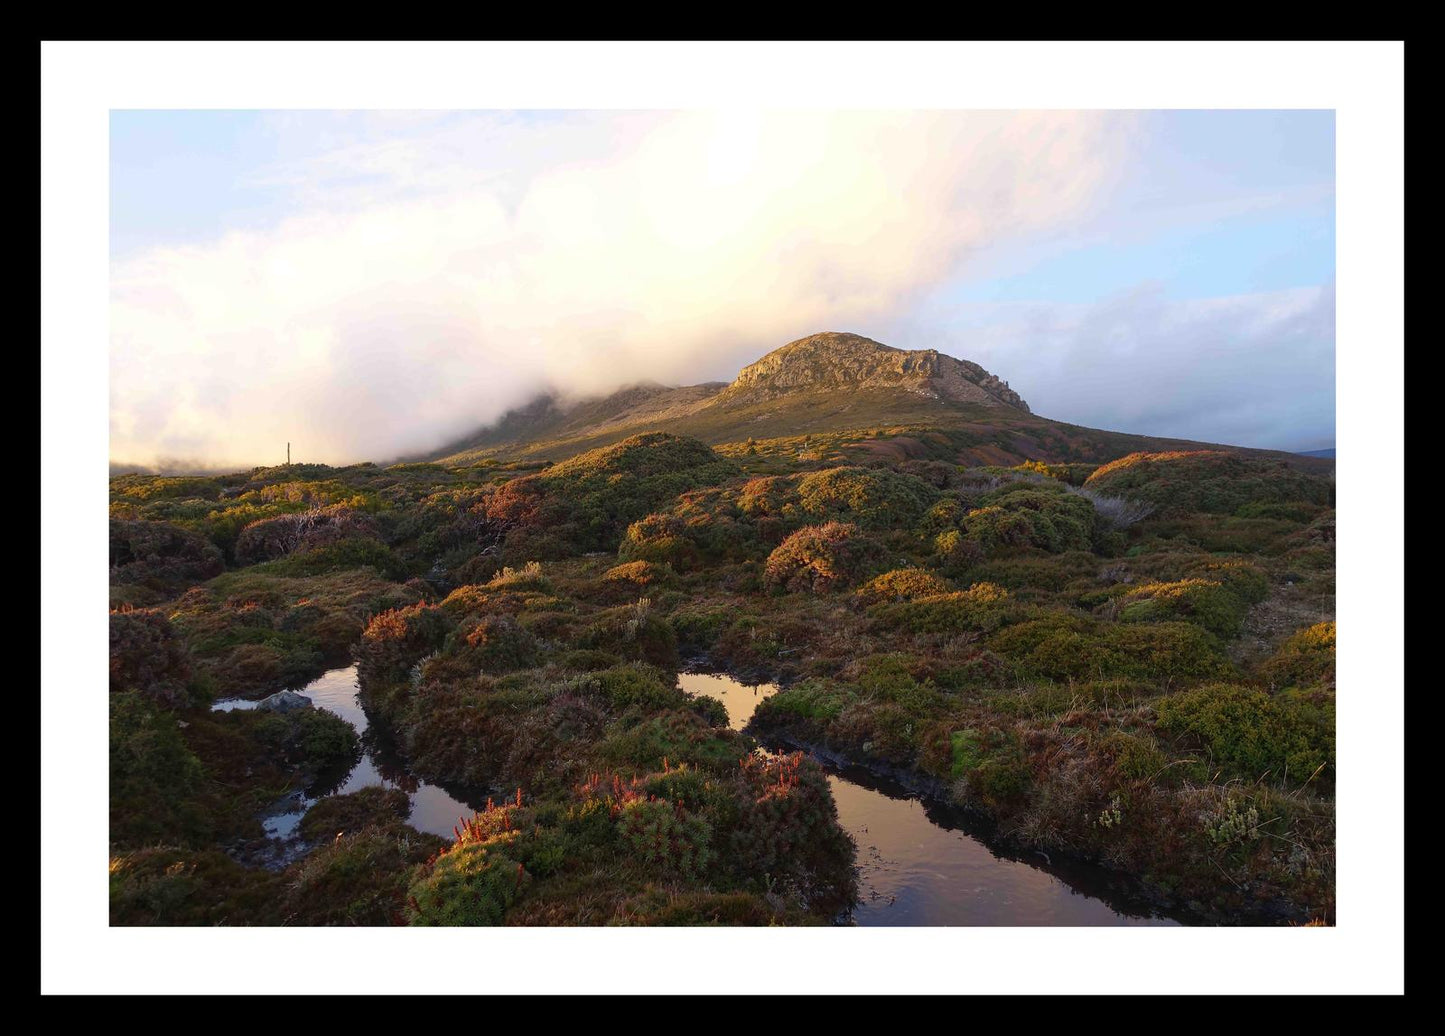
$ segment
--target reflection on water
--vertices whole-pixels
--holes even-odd
[[[327,709],[353,725],[361,737],[363,756],[345,776],[330,782],[327,787],[307,789],[310,794],[294,794],[281,811],[262,820],[269,837],[284,839],[291,837],[305,812],[318,799],[331,794],[345,794],[370,786],[398,788],[408,793],[413,806],[408,822],[420,830],[449,838],[457,822],[485,805],[486,795],[474,793],[459,798],[440,786],[418,780],[407,772],[396,753],[369,729],[369,722],[360,701],[355,666],[330,671],[299,691],[318,708]],[[215,709],[255,708],[255,701],[230,700],[216,703]]]
[[[1177,922],[1148,915],[1118,878],[1098,868],[1061,866],[1038,858],[1011,859],[999,854],[968,832],[972,822],[944,805],[922,801],[904,788],[863,769],[819,760],[828,773],[841,824],[856,840],[862,900],[852,912],[852,922],[863,926],[982,925],[1157,925]],[[457,821],[485,805],[485,793],[458,793],[416,779],[370,726],[360,702],[354,666],[328,672],[301,691],[318,707],[330,710],[354,725],[361,736],[363,755],[354,767],[328,787],[294,795],[279,812],[264,821],[269,836],[290,839],[305,812],[319,798],[372,786],[404,789],[412,801],[411,824],[421,830],[449,838]],[[685,692],[717,698],[726,706],[731,728],[741,730],[749,723],[759,702],[777,691],[776,685],[749,686],[722,674],[686,673],[679,678]],[[216,709],[255,708],[255,701],[217,702]]]
[[[841,824],[857,841],[861,900],[852,913],[853,923],[864,926],[1069,925],[1171,925],[1172,920],[1148,916],[1149,910],[1129,901],[1127,891],[1114,887],[1118,881],[1100,868],[1044,868],[1042,855],[1035,862],[1004,858],[964,830],[966,819],[942,806],[926,803],[900,786],[860,768],[819,761],[827,769]],[[750,720],[759,702],[777,691],[776,685],[748,686],[723,674],[687,673],[680,678],[684,691],[716,697],[727,707],[730,727],[741,731]],[[1067,869],[1067,883],[1059,876]]]
[[[759,702],[775,693],[778,689],[775,684],[747,685],[726,675],[705,673],[682,673],[679,678],[682,690],[696,696],[704,695],[720,700],[726,708],[731,729],[741,731],[750,720]]]

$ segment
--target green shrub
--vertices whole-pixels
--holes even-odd
[[[1168,758],[1152,738],[1144,734],[1113,730],[1103,737],[1099,744],[1100,750],[1111,760],[1114,771],[1120,776],[1129,780],[1145,780],[1154,778],[1167,766]]]
[[[755,713],[755,720],[765,726],[771,721],[795,717],[826,722],[835,718],[849,705],[857,701],[857,694],[846,686],[829,681],[813,679],[785,688],[760,702]]]
[[[622,841],[632,859],[646,868],[687,877],[698,877],[705,873],[716,856],[711,846],[712,828],[705,819],[666,799],[639,800],[625,804],[618,820]]]
[[[1055,553],[1072,550],[1088,550],[1091,546],[1095,521],[1095,509],[1088,500],[1064,493],[1059,486],[1057,492],[1048,492],[1023,483],[997,489],[981,499],[984,505],[964,517],[962,527],[968,539],[977,542],[989,553],[1010,549],[1036,548]]]
[[[135,693],[111,693],[109,701],[109,743],[110,841],[113,846],[142,846],[168,842],[174,845],[196,845],[212,830],[213,820],[197,797],[207,776],[204,766],[182,737],[175,716]]]
[[[1119,598],[1119,620],[1125,622],[1150,622],[1180,620],[1194,622],[1218,636],[1231,637],[1239,633],[1248,609],[1247,603],[1231,589],[1218,582],[1195,578],[1166,583],[1148,584],[1131,589]]]
[[[286,712],[268,712],[255,719],[255,737],[278,757],[313,774],[350,765],[359,755],[359,741],[354,727],[337,715],[324,709],[309,708]]]
[[[846,521],[866,530],[878,530],[913,527],[938,497],[937,490],[919,478],[883,469],[839,467],[808,474],[798,481],[796,489],[800,511],[812,521],[835,520]]]
[[[285,918],[283,876],[260,868],[247,868],[219,851],[197,851],[168,847],[154,847],[112,855],[109,864],[109,919],[112,926],[206,926],[279,925]]]
[[[405,821],[411,810],[410,798],[404,790],[379,787],[366,787],[352,793],[327,796],[310,807],[302,818],[299,827],[300,835],[309,841],[322,841],[335,838],[338,834],[358,831],[367,827],[389,827]]]
[[[999,586],[989,583],[976,583],[967,590],[876,605],[869,609],[869,615],[880,628],[915,633],[959,633],[967,631],[988,631],[996,629],[1010,620],[1017,612],[1010,594]]]
[[[379,826],[368,826],[342,833],[321,844],[286,873],[294,922],[311,925],[371,926],[400,924],[405,920],[408,890],[415,867],[444,846],[443,840],[394,822]]]
[[[837,824],[837,812],[826,778],[817,764],[800,753],[767,757],[751,755],[744,758],[734,778],[740,810],[729,841],[731,865],[761,886],[766,879],[791,889],[804,908],[827,915],[849,908],[857,899],[857,881],[853,866],[856,847],[851,837]]]
[[[1259,676],[1272,688],[1335,687],[1335,621],[1329,621],[1316,624],[1299,631],[1287,639],[1272,656],[1261,665]]]
[[[1254,781],[1268,772],[1274,779],[1302,783],[1334,761],[1334,720],[1305,703],[1276,698],[1253,688],[1227,684],[1212,684],[1168,696],[1157,703],[1159,730],[1203,747],[1214,764],[1235,775]]]
[[[1161,516],[1173,517],[1196,512],[1230,515],[1249,504],[1333,504],[1333,484],[1325,477],[1309,473],[1290,461],[1217,450],[1154,453],[1134,453],[1099,467],[1085,482],[1089,488],[1156,504]]]
[[[423,868],[408,890],[405,916],[408,924],[422,926],[493,926],[501,924],[507,909],[531,880],[523,865],[503,855],[507,843],[467,843],[454,847]]]

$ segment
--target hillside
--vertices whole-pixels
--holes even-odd
[[[1201,448],[1210,444],[1086,428],[1037,416],[1008,383],[979,365],[932,350],[902,350],[851,333],[823,332],[784,345],[742,369],[734,381],[672,388],[645,382],[603,397],[570,402],[550,393],[504,415],[499,421],[422,459],[462,465],[488,459],[559,460],[647,431],[662,431],[691,436],[715,446],[738,445],[763,454],[816,454],[821,459],[863,459],[881,454],[904,458],[930,458],[965,464],[1015,464],[1029,459],[1053,462],[1106,462],[1131,452]],[[1279,454],[1301,464],[1299,455]]]

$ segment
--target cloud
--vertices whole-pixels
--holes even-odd
[[[234,232],[204,245],[150,249],[113,264],[111,307],[111,457],[134,463],[180,455],[236,465],[275,461],[290,440],[300,458],[332,462],[385,458],[438,445],[500,415],[544,387],[590,393],[645,379],[676,383],[725,378],[768,349],[812,331],[850,329],[893,315],[1000,239],[1067,225],[1089,209],[1124,160],[1130,116],[1104,113],[696,113],[380,120],[316,159],[263,170],[257,178],[296,196],[296,215],[263,232]]]
[[[1143,284],[1093,304],[983,303],[962,305],[921,321],[900,322],[891,333],[973,359],[1006,378],[1040,415],[1085,426],[1259,447],[1302,450],[1334,445],[1335,351],[1335,286],[1331,285],[1204,299],[1173,299],[1158,284]]]

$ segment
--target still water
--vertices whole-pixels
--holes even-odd
[[[857,841],[861,899],[850,920],[860,926],[1073,925],[1170,925],[1178,922],[1149,915],[1117,878],[1098,868],[1058,866],[1039,855],[1016,860],[994,851],[968,831],[970,820],[945,806],[923,800],[901,786],[862,769],[818,759],[828,773],[841,824]],[[372,730],[359,698],[355,666],[328,671],[300,692],[352,724],[361,736],[362,756],[346,776],[327,787],[294,794],[264,820],[268,836],[290,843],[302,816],[320,798],[373,786],[403,789],[412,800],[411,824],[421,830],[449,838],[457,822],[485,805],[487,794],[444,788],[410,776],[399,756]],[[685,673],[679,678],[685,692],[718,698],[726,708],[732,729],[743,730],[761,700],[778,690],[774,685],[748,685],[722,674]],[[231,700],[216,703],[215,709],[255,708],[255,701]]]
[[[853,910],[852,921],[861,926],[1071,925],[1172,925],[1176,921],[1150,916],[1147,908],[1131,902],[1119,879],[1098,868],[1066,868],[1049,865],[1042,856],[1014,860],[995,852],[964,829],[970,821],[944,806],[923,801],[899,785],[856,767],[841,766],[819,759],[828,773],[841,824],[856,840],[862,902]],[[730,726],[742,731],[760,701],[778,690],[774,685],[749,686],[721,674],[687,673],[680,677],[683,690],[720,699],[728,711]]]
[[[354,726],[361,738],[363,756],[343,780],[324,789],[308,789],[315,795],[298,794],[289,799],[280,810],[263,819],[269,837],[290,839],[307,809],[324,795],[350,793],[369,786],[399,788],[407,792],[413,804],[408,823],[420,830],[449,838],[458,822],[486,804],[486,794],[462,792],[460,797],[437,785],[418,780],[410,775],[397,755],[369,729],[369,721],[359,700],[355,666],[329,671],[299,692],[312,700],[315,707],[331,711]],[[254,708],[257,702],[234,699],[216,703],[215,709]]]

